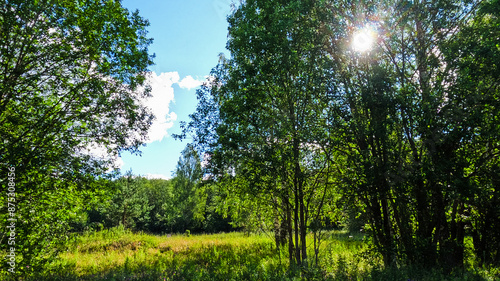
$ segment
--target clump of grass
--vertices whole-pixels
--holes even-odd
[[[158,245],[164,239],[159,236],[148,235],[143,233],[134,233],[121,227],[117,227],[97,232],[88,232],[78,237],[69,247],[68,251],[83,253],[88,253],[128,249],[136,250],[141,247],[151,248],[152,247],[157,247]]]

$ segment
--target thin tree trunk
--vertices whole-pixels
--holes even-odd
[[[294,184],[295,205],[294,208],[294,219],[295,249],[295,253],[297,265],[301,265],[301,256],[299,236],[299,206],[298,189],[296,185]]]
[[[288,242],[289,256],[290,266],[292,267],[295,265],[294,252],[293,233],[291,217],[291,209],[289,203],[287,199],[286,210],[286,219],[287,223],[286,227],[287,227],[288,238]]]
[[[307,248],[306,237],[307,233],[305,215],[305,208],[304,199],[303,184],[301,178],[299,181],[299,191],[300,213],[300,228],[302,260],[302,266],[307,267]]]

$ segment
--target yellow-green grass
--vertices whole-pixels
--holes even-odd
[[[80,280],[158,280],[205,280],[204,278],[218,278],[237,280],[238,277],[262,280],[262,276],[277,273],[277,269],[286,268],[285,264],[280,265],[271,239],[264,235],[256,235],[246,236],[242,233],[233,233],[206,235],[192,235],[188,237],[183,235],[161,236],[114,231],[107,231],[84,235],[64,253],[60,255],[60,260],[51,266],[54,270],[47,274],[54,278],[58,275],[61,280],[68,280],[72,278]],[[255,279],[248,274],[254,274]]]
[[[117,228],[82,235],[61,254],[58,260],[47,267],[46,272],[27,280],[184,280],[358,280],[495,280],[495,272],[466,272],[460,275],[447,276],[439,272],[426,272],[418,269],[404,268],[383,269],[380,259],[369,248],[362,235],[351,236],[345,232],[337,231],[327,232],[321,245],[318,267],[316,266],[312,247],[313,239],[312,235],[308,236],[308,242],[311,249],[309,253],[309,269],[305,271],[290,271],[285,248],[278,254],[271,236],[263,234],[226,233],[206,235],[182,235],[162,236],[134,233]]]
[[[300,272],[290,272],[285,248],[278,254],[272,236],[264,234],[225,233],[205,235],[184,235],[160,236],[129,232],[122,229],[112,229],[82,235],[70,246],[66,252],[61,254],[58,261],[47,267],[47,271],[36,280],[292,280],[300,276]],[[339,232],[333,232],[328,234],[321,245],[320,264],[324,269],[337,270],[337,259],[356,260],[356,256],[366,248],[360,236],[351,238]],[[326,271],[310,271],[311,275],[320,275],[326,277]],[[311,248],[309,263],[314,264],[314,254]],[[308,236],[311,244],[313,236]],[[363,264],[358,261],[355,266]],[[328,276],[335,277],[335,273]]]

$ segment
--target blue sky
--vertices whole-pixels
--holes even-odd
[[[189,114],[194,112],[196,105],[196,89],[205,79],[216,65],[218,60],[218,55],[222,52],[227,54],[225,47],[227,39],[227,26],[226,16],[230,11],[231,0],[123,0],[122,5],[131,11],[138,9],[141,16],[149,20],[149,36],[155,39],[150,48],[150,53],[156,54],[155,65],[150,68],[153,72],[151,81],[153,97],[144,103],[151,107],[157,118],[149,133],[150,141],[146,146],[141,148],[142,156],[138,156],[127,153],[122,154],[122,173],[131,169],[134,174],[147,176],[151,178],[171,178],[181,152],[190,140],[179,141],[172,138],[172,134],[180,133],[179,122],[184,121],[189,121]]]

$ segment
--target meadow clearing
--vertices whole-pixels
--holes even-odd
[[[302,272],[289,270],[288,260],[283,250],[279,254],[271,236],[262,233],[258,234],[248,234],[240,232],[196,235],[166,235],[160,236],[141,233],[133,233],[122,228],[115,228],[98,232],[90,232],[79,236],[59,258],[56,262],[48,265],[45,272],[29,279],[30,280],[140,280],[382,280],[498,280],[500,271],[496,269],[486,270],[474,270],[474,264],[469,264],[466,271],[446,275],[437,271],[428,272],[415,268],[383,269],[381,260],[372,258],[374,255],[362,234],[352,235],[342,231],[334,231],[326,232],[321,247],[318,266],[314,265],[314,253],[310,253],[310,269]]]

